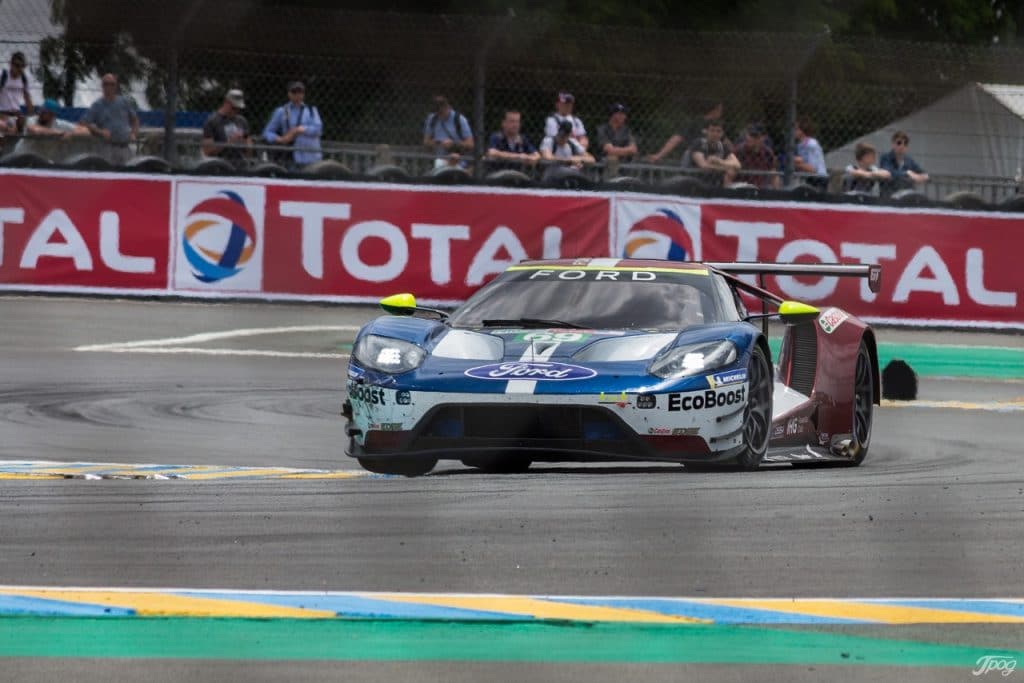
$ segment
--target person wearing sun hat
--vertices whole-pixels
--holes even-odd
[[[34,153],[55,162],[61,161],[69,152],[68,140],[75,135],[88,135],[87,131],[78,127],[73,123],[57,117],[60,107],[56,100],[47,98],[41,105],[36,107],[36,115],[29,117],[26,122],[25,137],[19,140],[14,152],[19,153]]]

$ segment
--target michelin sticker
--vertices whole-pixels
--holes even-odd
[[[850,317],[849,314],[837,308],[829,308],[820,314],[818,322],[821,327],[826,334],[831,334],[846,320]]]
[[[747,371],[745,368],[736,370],[708,375],[707,380],[710,387],[713,388],[747,381]]]

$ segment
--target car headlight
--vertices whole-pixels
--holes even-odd
[[[364,335],[356,344],[353,350],[353,356],[362,366],[378,371],[393,374],[403,373],[417,368],[424,360],[426,353],[423,349],[412,343],[396,339],[374,335]]]
[[[721,340],[716,342],[694,344],[672,348],[653,362],[649,369],[651,373],[664,379],[677,378],[696,375],[733,363],[737,358],[736,346],[731,341]]]

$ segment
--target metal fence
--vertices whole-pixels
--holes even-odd
[[[708,33],[560,24],[545,16],[469,17],[290,8],[244,0],[167,3],[102,1],[91,3],[96,12],[63,16],[38,46],[28,45],[30,72],[48,96],[60,98],[63,104],[85,104],[99,97],[97,73],[117,72],[141,109],[206,114],[217,108],[227,88],[244,90],[250,127],[258,137],[275,107],[286,102],[286,82],[304,80],[309,104],[316,105],[324,122],[323,147],[358,173],[378,162],[385,144],[387,159],[418,175],[431,168],[431,156],[420,142],[432,95],[444,94],[470,122],[479,155],[507,108],[522,111],[523,132],[537,144],[559,90],[575,95],[575,110],[594,139],[597,126],[607,121],[609,104],[621,102],[629,108],[628,122],[638,142],[640,163],[676,132],[692,137],[704,113],[720,102],[728,136],[738,141],[749,123],[763,124],[788,184],[800,180],[786,173],[794,118],[810,121],[826,151],[844,146],[928,106],[975,82],[1024,83],[1019,67],[1024,53],[1016,48],[921,44],[873,39],[841,39],[827,34]],[[200,158],[197,127],[180,128],[169,115],[162,126],[150,126],[145,151],[158,152],[186,167]],[[931,197],[967,189],[999,199],[1016,190],[1012,175],[986,176],[966,171],[933,180],[926,189]],[[654,180],[678,173],[685,143],[658,164],[623,165],[618,171]],[[150,22],[133,22],[130,15],[112,29],[109,14],[154,13]],[[25,39],[0,45],[0,59],[27,45]],[[1018,145],[1019,140],[985,139],[983,145]],[[472,167],[482,172],[488,167],[478,160]]]

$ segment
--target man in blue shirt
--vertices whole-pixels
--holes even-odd
[[[435,167],[450,165],[465,165],[461,160],[461,154],[473,152],[474,138],[467,119],[452,108],[444,96],[434,96],[433,101],[433,112],[426,117],[423,130],[423,146],[433,149],[436,155]]]
[[[794,159],[794,168],[797,172],[815,175],[821,177],[827,176],[827,172],[823,150],[817,139],[813,137],[814,131],[813,124],[805,120],[798,120],[794,132],[796,147]]]
[[[102,75],[102,97],[92,103],[79,123],[104,144],[98,149],[106,159],[117,166],[127,162],[133,156],[129,145],[137,140],[139,125],[139,120],[131,103],[119,93],[119,85],[117,77],[110,73]]]
[[[296,169],[321,160],[320,141],[322,133],[322,122],[316,107],[304,103],[305,88],[303,82],[295,81],[288,85],[289,102],[275,110],[263,132],[264,139],[271,144],[291,147],[294,151],[280,155],[280,159],[290,168]]]
[[[879,162],[880,168],[891,173],[893,186],[898,189],[909,189],[918,184],[922,184],[928,181],[929,177],[922,167],[911,157],[906,153],[909,147],[909,136],[903,131],[896,131],[891,138],[892,144],[891,151],[883,155]]]

